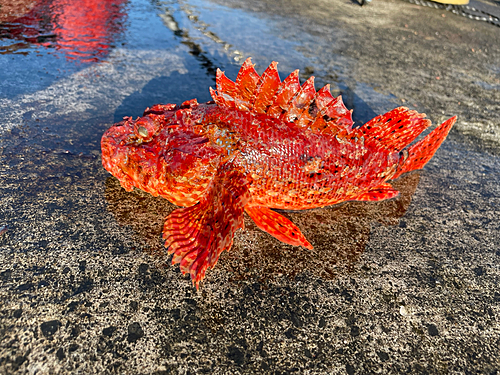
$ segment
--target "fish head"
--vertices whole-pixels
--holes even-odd
[[[165,111],[160,114],[149,113],[142,117],[135,120],[128,117],[116,124],[106,131],[101,141],[103,167],[119,180],[121,184],[128,192],[135,187],[157,196],[163,196],[175,204],[185,206],[195,204],[204,193],[216,171],[220,154],[217,148],[212,147],[208,138],[194,128],[194,124],[183,121],[182,108],[176,107],[169,111]]]
[[[137,187],[146,183],[145,179],[158,174],[157,165],[159,153],[159,139],[163,124],[152,116],[147,116],[134,120],[129,117],[124,118],[121,122],[115,124],[105,132],[101,140],[102,160],[104,168],[120,180],[123,187],[130,191],[134,185]]]

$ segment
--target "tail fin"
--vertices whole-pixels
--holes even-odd
[[[408,156],[401,165],[396,173],[392,178],[394,180],[404,173],[423,168],[426,163],[430,160],[447,136],[450,130],[456,121],[457,117],[455,116],[447,120],[437,127],[423,139],[408,148]]]

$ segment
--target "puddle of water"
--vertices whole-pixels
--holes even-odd
[[[7,8],[3,7],[0,17],[0,38],[4,39],[0,49],[4,54],[13,53],[24,54],[29,53],[24,49],[28,49],[33,45],[41,45],[47,48],[53,48],[62,52],[67,59],[83,62],[91,62],[100,60],[108,54],[116,38],[120,34],[125,15],[124,10],[125,0],[40,0],[42,1],[21,2]],[[10,45],[5,39],[10,40]]]
[[[302,80],[314,72],[307,64],[310,60],[299,51],[300,44],[291,38],[283,38],[274,18],[258,17],[241,10],[228,8],[201,0],[152,2],[137,0],[126,3],[122,0],[110,0],[103,2],[86,0],[82,3],[74,0],[42,0],[25,7],[3,22],[0,35],[0,48],[5,56],[0,61],[0,97],[10,98],[36,92],[40,95],[21,98],[18,102],[26,103],[42,95],[42,103],[63,95],[61,85],[63,78],[68,77],[68,85],[79,85],[90,97],[95,96],[89,91],[100,92],[109,98],[101,103],[109,103],[113,94],[118,99],[134,93],[134,103],[131,108],[125,102],[115,114],[114,122],[126,115],[139,116],[144,108],[158,102],[179,102],[196,97],[200,102],[209,100],[208,87],[214,84],[215,70],[220,67],[230,77],[235,78],[242,59],[252,54],[257,70],[262,72],[270,62],[269,55],[282,62],[279,67],[283,77],[298,68],[302,69]],[[180,73],[189,72],[189,77],[170,77],[170,73],[162,78],[160,65],[166,54],[174,54],[183,60],[186,70]],[[118,97],[106,77],[111,70],[115,80],[127,81],[128,86]],[[1,122],[3,127],[10,128],[24,111],[38,110],[21,106],[16,113],[2,115],[9,120]],[[328,83],[335,89],[335,82],[326,82],[320,76],[318,87]],[[49,114],[54,110],[50,106],[37,111]],[[168,93],[168,87],[185,87],[176,94],[174,88]],[[17,107],[8,101],[3,103],[3,107]],[[357,100],[350,103],[357,106],[365,102]],[[185,86],[196,86],[196,89],[190,90]],[[116,88],[125,86],[117,81]],[[144,91],[144,84],[151,80]],[[112,64],[104,68],[103,63]],[[89,80],[81,79],[84,74]],[[288,67],[287,61],[294,63]],[[73,77],[78,71],[83,73]],[[162,93],[161,87],[167,87]]]
[[[10,98],[30,92],[36,92],[52,84],[61,78],[69,76],[91,64],[106,58],[123,32],[123,27],[126,17],[125,0],[107,0],[103,1],[89,0],[80,1],[60,0],[42,0],[27,2],[16,2],[16,7],[3,6],[0,11],[0,55],[4,55],[0,59],[0,98]]]

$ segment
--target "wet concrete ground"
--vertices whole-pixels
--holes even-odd
[[[257,373],[362,374],[366,373],[495,374],[500,370],[500,226],[498,218],[500,211],[500,28],[398,0],[378,0],[364,8],[351,1],[186,1],[110,3],[101,11],[108,27],[87,38],[74,39],[71,1],[42,2],[30,10],[29,28],[19,31],[18,23],[1,17],[0,74],[0,373],[240,374]],[[315,247],[311,252],[281,244],[246,220],[246,229],[237,233],[232,250],[223,254],[198,291],[163,254],[160,235],[163,219],[175,206],[138,191],[128,193],[101,167],[99,143],[103,131],[124,115],[138,116],[149,105],[198,98],[199,102],[209,100],[208,87],[214,84],[214,70],[220,66],[232,79],[246,56],[252,56],[260,73],[275,59],[283,76],[299,67],[303,79],[315,74],[317,88],[331,82],[333,94],[341,94],[359,123],[402,104],[426,112],[434,124],[456,114],[459,121],[431,162],[421,171],[401,178],[393,184],[403,193],[395,200],[376,203],[350,203],[325,209],[288,214]]]

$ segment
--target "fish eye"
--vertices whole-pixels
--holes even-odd
[[[141,126],[139,126],[137,130],[139,135],[144,138],[147,138],[149,135],[148,131],[145,127]]]

